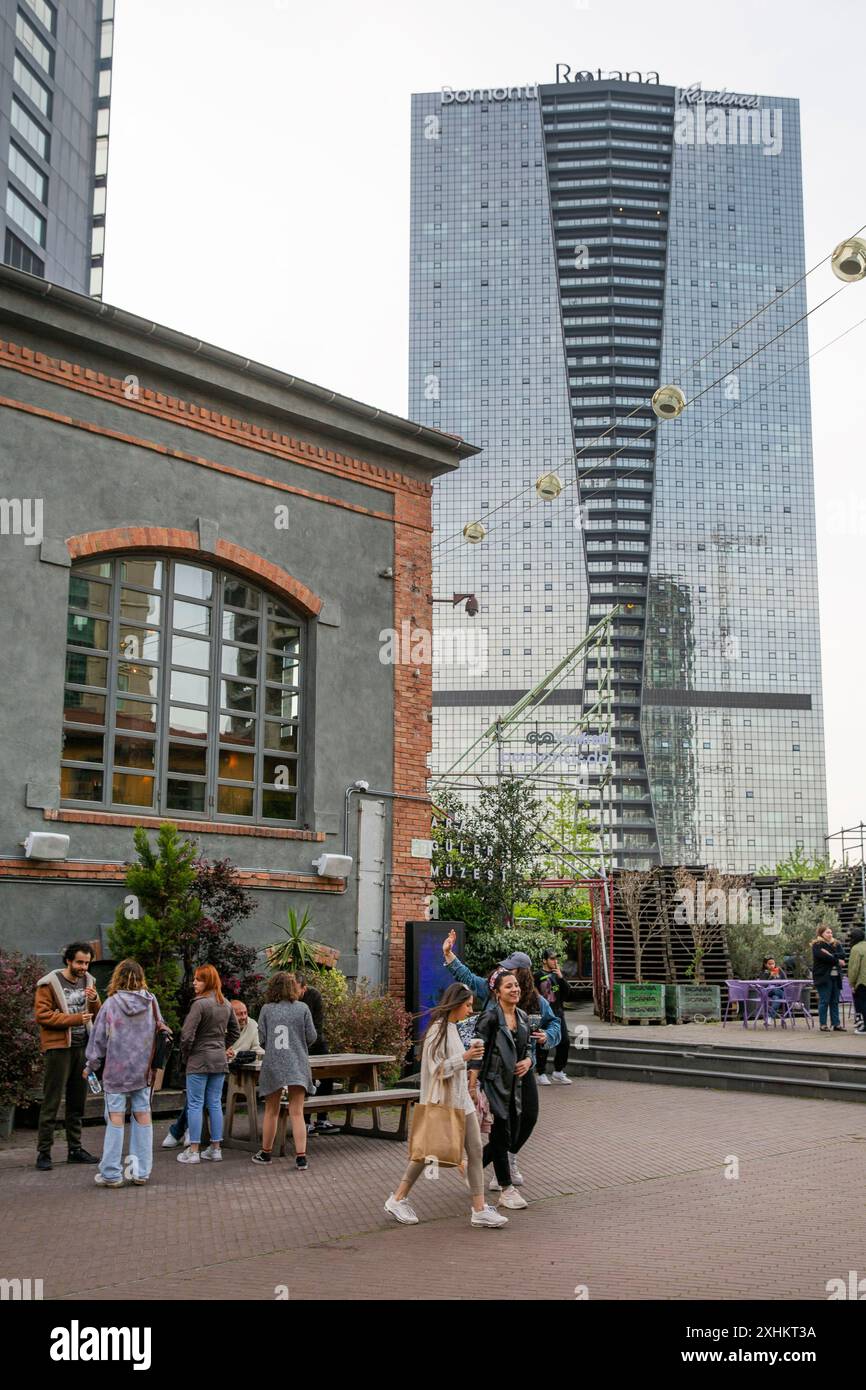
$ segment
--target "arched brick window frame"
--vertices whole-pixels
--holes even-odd
[[[287,571],[258,555],[231,542],[218,539],[212,549],[203,550],[198,533],[173,528],[131,527],[92,532],[68,538],[66,542],[72,565],[88,560],[97,561],[147,555],[224,572],[243,580],[289,608],[303,624],[309,636],[302,671],[301,709],[310,695],[316,621],[324,600]],[[294,814],[285,819],[297,825],[305,824],[305,806],[312,805],[312,751],[303,726],[311,727],[312,720],[301,722],[300,766]],[[203,820],[241,821],[273,825],[276,819],[255,814],[250,818],[240,812],[235,816],[230,809],[220,813],[217,803],[207,804],[198,813]],[[265,758],[270,755],[262,746],[264,719],[261,707],[264,684],[260,685],[256,745],[256,779],[258,784]],[[208,761],[208,786],[215,789],[214,752],[218,740],[212,728],[206,743],[211,750]],[[159,763],[168,755],[168,721],[161,719],[155,742],[162,751]],[[195,810],[158,804],[157,814],[165,817],[196,816]],[[167,770],[164,766],[159,781],[160,788],[165,788]],[[81,801],[67,797],[64,805],[81,805]],[[117,811],[113,793],[107,805]],[[215,647],[221,640],[221,634],[214,634]],[[263,654],[259,675],[264,671],[265,659]],[[163,647],[163,668],[167,666]]]

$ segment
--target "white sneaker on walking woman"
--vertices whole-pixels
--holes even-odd
[[[509,1186],[502,1193],[499,1199],[498,1206],[513,1210],[523,1209],[528,1207],[528,1203],[517,1191],[515,1187]]]
[[[222,1152],[220,1147],[216,1147],[210,1145],[200,1152],[200,1158],[205,1161],[222,1161]]]
[[[395,1217],[401,1224],[418,1224],[419,1218],[407,1200],[397,1200],[392,1193],[384,1205],[384,1210]]]
[[[497,1228],[508,1224],[508,1218],[487,1204],[479,1211],[473,1211],[471,1217],[471,1226]]]

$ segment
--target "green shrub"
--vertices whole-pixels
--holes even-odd
[[[35,957],[0,950],[0,1109],[24,1103],[35,1082],[40,1064],[39,1030],[34,1017],[34,995],[37,982],[46,971]]]
[[[480,898],[467,889],[459,888],[449,892],[442,892],[437,895],[439,919],[445,922],[449,921],[464,922],[468,929],[481,929],[493,926],[496,920],[495,916]]]
[[[533,970],[540,971],[543,949],[550,947],[556,948],[563,960],[566,954],[566,937],[561,933],[539,927],[517,924],[513,927],[507,928],[495,926],[484,930],[468,931],[464,951],[464,963],[476,974],[485,976],[502,960],[515,951],[522,951],[528,954],[532,962]]]
[[[344,977],[339,977],[347,987],[341,998],[340,984],[328,980],[323,990],[319,980],[311,975],[311,982],[322,991],[325,1004],[325,1034],[331,1053],[393,1053],[396,1059],[394,1064],[381,1070],[382,1079],[387,1083],[398,1081],[401,1074],[403,1061],[410,1043],[411,1017],[399,1001],[384,991],[374,988],[365,980],[358,980],[351,992]],[[322,975],[340,975],[335,970]]]

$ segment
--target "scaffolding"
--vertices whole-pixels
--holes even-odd
[[[864,845],[866,845],[866,825],[861,821],[858,825],[853,827],[843,828],[824,837],[824,841],[829,852],[832,842],[839,841],[841,852],[841,863],[843,867],[851,867],[848,856],[856,850],[859,842],[859,863],[861,888],[861,897],[864,915],[864,927],[866,927],[866,860],[864,860]],[[850,846],[846,843],[846,836],[850,838]],[[855,866],[858,861],[854,860]]]
[[[598,833],[598,849],[592,852],[570,849],[545,830],[543,838],[554,845],[550,857],[572,862],[572,870],[562,875],[607,880],[607,866],[613,862],[614,845],[613,728],[613,627],[615,620],[625,614],[628,604],[614,606],[541,681],[479,735],[446,771],[431,777],[433,798],[444,789],[473,791],[505,777],[518,777],[539,793],[574,792],[576,814],[581,802],[580,791],[597,791],[597,813],[590,811]],[[594,668],[596,682],[592,704],[586,705],[586,677],[582,677],[582,712],[577,718],[558,715],[551,697],[584,666]],[[543,708],[545,729],[541,731],[538,715]],[[591,764],[601,771],[589,773]]]

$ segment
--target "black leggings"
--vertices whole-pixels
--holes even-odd
[[[516,1132],[512,1135],[513,1140],[511,1149],[511,1153],[517,1153],[529,1138],[537,1122],[539,1111],[539,1101],[535,1069],[530,1068],[522,1078],[521,1087],[521,1112]]]
[[[494,1115],[492,1129],[482,1154],[482,1166],[485,1167],[492,1162],[497,1180],[503,1190],[511,1185],[511,1179],[508,1154],[511,1147],[512,1137],[518,1130],[518,1118],[512,1089],[509,1120]]]
[[[557,1044],[554,1056],[554,1070],[562,1073],[568,1060],[570,1048],[570,1041],[565,1015],[557,1012],[557,1018],[560,1024],[561,1032],[560,1042]],[[539,1075],[544,1074],[550,1050],[538,1046],[536,1050],[536,1069]]]

